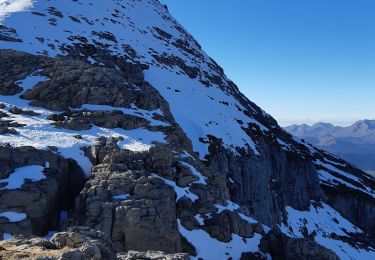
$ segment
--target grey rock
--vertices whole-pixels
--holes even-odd
[[[27,214],[27,218],[20,222],[16,222],[0,221],[0,231],[15,234],[31,234],[42,235],[46,233],[58,224],[60,211],[69,208],[74,198],[82,188],[84,179],[82,170],[78,167],[74,161],[65,159],[62,157],[51,152],[39,150],[31,147],[21,147],[15,148],[3,145],[0,148],[0,178],[5,180],[16,169],[22,167],[32,165],[39,165],[44,167],[44,174],[46,178],[37,182],[27,181],[18,189],[5,189],[7,183],[2,183],[0,189],[0,211],[14,211]]]
[[[143,259],[152,260],[186,260],[190,259],[189,255],[187,254],[180,253],[174,254],[167,254],[163,252],[159,251],[149,251],[145,252],[133,251],[131,250],[126,253],[122,253],[117,255],[117,259],[120,260],[139,260]]]

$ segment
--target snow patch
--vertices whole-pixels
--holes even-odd
[[[239,216],[244,220],[251,224],[256,224],[259,222],[253,218],[249,216],[247,216],[241,213],[239,213]]]
[[[198,171],[197,171],[195,167],[190,164],[186,162],[180,161],[181,164],[186,167],[190,169],[193,175],[197,176],[200,179],[197,181],[192,183],[197,183],[205,185],[207,185],[207,181],[206,183],[207,178],[202,175],[203,174]]]
[[[322,202],[321,206],[315,206],[311,205],[309,211],[302,211],[296,210],[288,206],[286,209],[288,217],[287,220],[287,225],[283,224],[280,227],[283,233],[291,237],[298,238],[304,238],[303,230],[306,230],[308,234],[316,233],[315,240],[317,243],[333,251],[338,255],[340,259],[374,259],[375,255],[375,250],[371,248],[367,250],[351,246],[350,244],[337,239],[332,238],[331,234],[346,237],[350,237],[349,233],[363,233],[363,231],[344,218],[336,211],[328,205]]]
[[[173,187],[177,196],[176,201],[177,201],[183,197],[185,196],[194,202],[200,198],[195,194],[191,192],[190,193],[189,187],[184,188],[180,187],[174,182],[159,176],[155,174],[151,174],[151,176],[158,178],[162,180],[168,185]]]
[[[11,233],[4,232],[3,235],[3,240],[12,240],[13,236]]]
[[[154,142],[165,143],[165,134],[161,132],[152,131],[142,128],[131,130],[126,130],[118,128],[110,129],[93,126],[90,130],[76,131],[60,128],[56,128],[51,125],[52,121],[48,120],[47,117],[54,112],[41,108],[28,107],[28,101],[23,100],[16,96],[8,97],[0,96],[0,102],[7,104],[8,106],[17,105],[20,109],[32,110],[42,115],[39,116],[33,116],[9,114],[8,119],[26,125],[26,126],[17,129],[19,135],[0,135],[0,143],[9,143],[13,146],[17,147],[22,146],[31,146],[40,149],[48,149],[49,146],[57,147],[60,154],[66,158],[71,158],[77,161],[88,177],[92,167],[92,164],[81,149],[81,147],[92,145],[98,137],[121,137],[124,139],[118,142],[118,146],[122,149],[127,149],[138,152],[148,151]],[[74,138],[77,134],[81,135],[82,139]]]
[[[125,114],[143,118],[150,122],[151,127],[152,126],[170,126],[170,124],[153,118],[153,115],[156,114],[160,116],[164,116],[161,110],[159,109],[150,111],[141,109],[132,104],[131,108],[116,107],[105,105],[99,105],[85,104],[81,106],[81,109],[75,109],[76,111],[79,110],[85,109],[93,111],[111,111],[115,110],[123,112]]]
[[[42,82],[50,80],[50,79],[44,76],[41,76],[37,74],[41,71],[37,71],[28,76],[24,79],[17,82],[15,83],[17,84],[21,87],[23,88],[23,94],[26,90],[30,89],[39,83]]]
[[[15,170],[8,178],[0,180],[0,183],[6,183],[8,184],[4,187],[0,188],[0,190],[4,190],[6,189],[10,190],[17,189],[23,188],[22,187],[25,182],[25,180],[30,180],[34,182],[37,182],[42,180],[46,178],[46,177],[43,172],[44,171],[44,167],[37,165],[31,165],[29,166],[22,167],[15,169]]]
[[[117,195],[114,195],[112,198],[116,200],[124,200],[128,199],[130,195],[128,194],[121,194]]]
[[[31,7],[33,3],[33,0],[0,0],[0,22],[7,16],[11,14],[11,13],[24,11]]]
[[[240,206],[237,204],[231,201],[227,200],[225,205],[223,205],[215,204],[215,206],[218,210],[218,214],[226,210],[228,210],[232,212],[236,211],[236,210],[240,209]]]
[[[0,217],[2,217],[7,218],[9,222],[15,223],[16,222],[20,222],[26,219],[27,219],[27,215],[24,213],[20,213],[12,211],[6,211],[4,212],[0,212]]]
[[[243,252],[259,252],[259,246],[262,235],[255,233],[253,238],[244,238],[239,236],[233,233],[231,242],[225,243],[217,240],[209,236],[209,234],[202,230],[194,230],[190,231],[184,228],[179,219],[178,221],[179,232],[196,248],[197,252],[197,256],[191,259],[230,259],[228,258],[236,259],[240,259]]]

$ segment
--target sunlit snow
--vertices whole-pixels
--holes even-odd
[[[15,170],[8,178],[0,180],[0,184],[5,183],[7,183],[7,185],[3,187],[0,188],[0,190],[8,189],[9,190],[22,188],[22,186],[24,183],[26,179],[31,181],[36,182],[40,181],[46,178],[43,172],[44,171],[44,167],[37,165],[29,165],[31,166],[27,166],[15,169]]]
[[[30,7],[32,6],[33,0],[0,0],[0,22],[1,24],[2,19],[7,16],[11,14],[11,13],[18,12],[26,10]]]
[[[349,237],[349,233],[363,233],[363,231],[355,226],[343,217],[335,210],[323,202],[320,207],[311,205],[309,211],[302,211],[296,210],[290,207],[286,207],[287,215],[287,225],[282,224],[281,230],[290,237],[304,238],[304,229],[309,234],[315,233],[315,241],[319,244],[333,251],[342,259],[372,259],[375,255],[375,250],[371,249],[367,250],[353,247],[353,246],[341,240],[332,238],[331,235],[333,234],[338,236]]]
[[[262,237],[260,234],[255,233],[253,238],[244,238],[239,236],[235,234],[232,234],[232,240],[227,243],[222,242],[213,238],[206,232],[202,230],[192,230],[190,231],[184,228],[178,219],[178,224],[180,233],[192,244],[193,244],[197,251],[197,256],[191,259],[229,259],[230,257],[233,259],[240,259],[243,252],[259,252],[259,247],[260,241]]]
[[[180,187],[173,181],[171,181],[155,174],[151,174],[151,176],[158,178],[164,181],[165,183],[166,184],[173,187],[177,196],[176,198],[176,202],[177,201],[183,197],[185,196],[186,197],[193,201],[193,202],[199,199],[199,198],[196,194],[192,193],[189,189],[189,187],[184,188]]]
[[[28,217],[27,216],[25,213],[21,213],[10,211],[6,211],[4,212],[0,212],[0,217],[2,217],[7,218],[9,222],[19,222],[24,220]]]

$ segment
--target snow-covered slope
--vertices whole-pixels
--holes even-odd
[[[0,50],[10,49],[1,53],[7,60],[2,62],[0,81],[4,90],[0,97],[1,111],[9,126],[16,125],[17,133],[6,132],[0,136],[0,143],[9,143],[12,147],[29,146],[58,153],[64,157],[74,159],[88,175],[94,171],[82,193],[81,203],[106,198],[101,209],[87,207],[85,225],[104,230],[120,218],[108,217],[107,207],[113,205],[113,212],[120,212],[141,196],[143,189],[125,186],[139,181],[137,163],[132,163],[121,171],[102,165],[115,162],[124,166],[126,159],[120,156],[125,148],[137,154],[150,153],[146,159],[135,155],[137,162],[144,160],[147,165],[147,177],[153,185],[165,185],[174,191],[176,203],[160,210],[160,200],[156,211],[172,209],[170,228],[184,237],[195,249],[196,258],[217,259],[227,257],[240,258],[243,252],[261,252],[261,241],[272,228],[280,229],[288,238],[306,239],[331,250],[343,259],[363,259],[375,256],[365,227],[370,225],[375,213],[375,180],[336,157],[292,137],[279,127],[274,119],[242,95],[235,84],[226,77],[223,71],[157,0],[49,0],[2,0],[0,4]],[[115,148],[104,141],[97,140],[101,137],[117,137]],[[164,152],[162,157],[152,149],[170,148],[173,155]],[[109,235],[116,244],[124,237],[110,231]],[[128,172],[135,167],[134,179],[127,183]],[[344,206],[345,194],[352,195],[350,203]],[[124,178],[114,182],[110,181],[122,174]],[[117,192],[117,185],[123,185],[121,193]],[[23,111],[13,113],[15,106]],[[124,117],[128,120],[133,124],[124,124]],[[10,237],[6,229],[3,237]],[[153,192],[145,195],[154,198]],[[107,87],[108,93],[100,92]],[[156,210],[147,210],[149,215]],[[262,257],[271,257],[262,252]],[[281,253],[265,251],[271,254]],[[104,185],[100,188],[89,188]]]
[[[63,1],[30,1],[23,3],[23,11],[14,13],[10,16],[4,15],[3,23],[17,31],[9,35],[14,38],[15,42],[0,42],[0,48],[7,48],[54,57],[58,55],[68,55],[73,45],[85,45],[90,44],[104,46],[114,55],[132,60],[150,66],[145,71],[145,77],[168,101],[174,116],[193,142],[194,150],[200,153],[202,159],[207,152],[207,144],[200,142],[199,138],[206,139],[206,135],[213,135],[223,139],[224,143],[227,147],[248,146],[256,152],[255,144],[241,128],[249,123],[256,123],[266,130],[266,128],[253,119],[245,115],[243,105],[233,97],[233,93],[237,91],[223,75],[221,69],[201,49],[197,42],[170,16],[165,8],[160,8],[160,4],[157,0],[145,1],[97,1],[87,0],[73,1],[68,5]],[[93,64],[101,63],[96,58],[84,53],[79,54]],[[128,49],[134,49],[137,53],[135,57],[129,57]],[[26,19],[31,26],[23,26]],[[262,111],[254,110],[255,114]],[[22,43],[16,40],[22,38]]]

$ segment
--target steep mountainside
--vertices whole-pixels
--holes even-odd
[[[308,142],[322,149],[326,150],[343,158],[358,167],[370,173],[375,172],[375,120],[364,120],[356,122],[352,126],[344,127],[334,126],[331,124],[318,123],[311,126],[305,125],[294,125],[284,128],[289,132],[294,135],[304,139]]]
[[[375,179],[338,158],[296,139],[279,127],[274,119],[245,97],[225,75],[223,71],[157,0],[35,0],[6,0],[0,13],[0,143],[0,233],[5,241],[0,242],[0,257],[16,257],[22,245],[26,255],[67,259],[113,259],[117,253],[117,259],[185,259],[189,256],[206,259],[368,259],[375,258]],[[16,235],[51,235],[57,231],[49,241]]]

